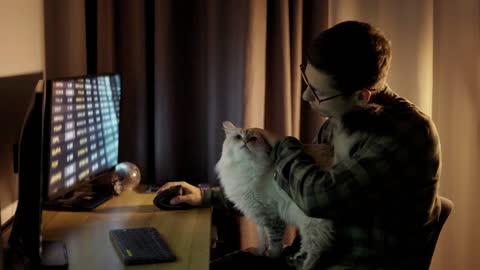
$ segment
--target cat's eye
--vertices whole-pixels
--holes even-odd
[[[253,136],[250,138],[250,141],[255,142],[257,139],[257,137]]]
[[[234,138],[238,140],[241,140],[242,139],[241,135],[236,135]]]

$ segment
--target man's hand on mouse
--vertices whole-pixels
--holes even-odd
[[[179,185],[183,188],[181,189],[183,193],[173,198],[170,202],[170,204],[175,205],[181,203],[187,203],[193,206],[197,206],[201,205],[202,199],[201,195],[201,191],[199,188],[192,185],[184,181],[176,181],[172,182],[168,182],[164,184],[164,185],[160,187],[157,193],[161,192],[173,186],[175,186]]]

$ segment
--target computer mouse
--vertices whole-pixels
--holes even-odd
[[[165,210],[183,210],[192,208],[192,206],[186,203],[181,203],[174,205],[170,204],[170,200],[178,195],[180,195],[182,187],[180,185],[176,185],[158,193],[155,197],[153,201],[153,204],[160,209]]]

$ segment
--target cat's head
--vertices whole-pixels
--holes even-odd
[[[244,129],[237,127],[230,121],[225,121],[223,125],[226,137],[223,146],[223,151],[222,155],[227,155],[232,161],[249,160],[261,160],[268,159],[268,156],[271,150],[271,147],[261,134],[260,134],[253,129]]]

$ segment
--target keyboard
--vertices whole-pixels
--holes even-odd
[[[151,227],[144,227],[140,228],[117,229],[110,231],[110,237],[117,252],[125,265],[159,263],[162,262],[171,262],[176,260],[176,256],[170,249],[157,230]]]

